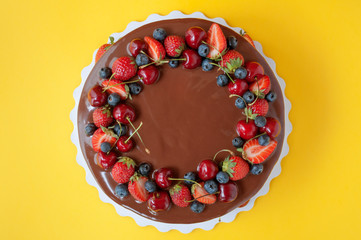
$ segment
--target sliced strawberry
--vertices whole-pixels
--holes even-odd
[[[251,84],[249,88],[250,92],[251,91],[257,96],[264,98],[266,94],[268,94],[271,88],[271,83],[269,77],[266,75],[256,75],[255,77],[256,81]]]
[[[267,146],[263,146],[258,143],[258,139],[253,139],[245,143],[243,150],[243,157],[254,164],[258,164],[261,163],[267,159],[272,153],[273,152],[277,145],[277,141],[273,140],[271,140],[269,144]]]
[[[210,47],[210,51],[206,58],[215,59],[216,59],[220,57],[226,49],[227,46],[227,42],[225,37],[222,31],[220,26],[216,23],[213,23],[208,31],[207,35],[207,39],[206,41]]]
[[[246,41],[248,41],[254,48],[255,46],[255,45],[251,37],[250,37],[245,31],[242,35]]]
[[[204,188],[204,182],[201,182],[199,187],[199,184],[193,184],[191,190],[193,197],[199,202],[206,204],[212,204],[216,202],[217,198],[215,194],[209,194]]]
[[[128,189],[130,193],[137,201],[144,202],[148,200],[149,193],[148,192],[145,188],[145,183],[147,182],[148,178],[140,175],[141,174],[135,173],[130,179],[130,181],[128,185]]]
[[[144,36],[144,40],[148,45],[148,52],[149,56],[153,59],[154,62],[158,62],[161,60],[165,58],[166,54],[165,48],[163,46],[160,42],[151,37],[146,36],[145,38]]]
[[[93,149],[95,152],[99,152],[101,143],[106,142],[110,143],[112,145],[116,142],[117,138],[115,137],[117,137],[113,131],[101,126],[101,128],[97,129],[94,133],[92,137],[92,143]]]
[[[108,94],[115,93],[117,93],[121,98],[123,100],[127,99],[129,93],[129,89],[125,86],[127,85],[120,82],[122,81],[116,80],[104,80],[101,84],[103,88],[104,89],[105,89]]]

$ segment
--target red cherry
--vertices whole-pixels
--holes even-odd
[[[267,122],[265,126],[261,128],[260,127],[260,132],[262,133],[266,132],[269,137],[274,138],[278,136],[281,130],[281,126],[280,122],[276,119],[271,117],[267,117]]]
[[[185,49],[182,54],[182,58],[186,58],[186,59],[183,63],[184,68],[189,69],[193,69],[201,65],[202,59],[195,50],[189,49]]]
[[[203,29],[200,27],[194,26],[196,27],[191,27],[186,31],[185,35],[185,39],[188,46],[194,49],[197,49],[202,43],[202,41],[206,41],[207,37],[207,32]]]
[[[154,178],[156,183],[159,187],[164,189],[169,187],[172,183],[172,180],[168,178],[172,178],[173,176],[173,174],[171,170],[167,168],[161,168],[157,170],[153,173],[153,178]]]
[[[143,80],[141,80],[144,84],[149,85],[154,83],[159,79],[160,73],[159,69],[153,65],[151,65],[144,68],[138,70],[138,76]]]
[[[150,210],[155,212],[168,210],[170,206],[171,202],[168,192],[164,191],[157,191],[152,193],[151,193],[148,199],[148,207]]]
[[[208,159],[206,160],[202,160],[204,161],[200,162],[197,168],[197,170],[199,178],[205,181],[215,178],[219,170],[217,164],[213,161]]]
[[[130,123],[128,122],[133,122],[135,118],[135,110],[130,106],[126,104],[119,104],[113,108],[113,117],[121,123],[126,124]],[[129,121],[128,120],[129,118]]]
[[[107,93],[103,91],[102,87],[98,85],[95,86],[89,90],[88,95],[88,100],[91,106],[96,107],[100,107],[106,104],[107,102]]]
[[[124,136],[126,135],[119,137],[119,138],[116,144],[117,149],[121,152],[127,152],[131,150],[133,148],[134,144],[131,138],[126,142],[125,142],[128,138],[128,136]]]
[[[218,195],[219,201],[228,203],[233,201],[237,198],[238,194],[238,188],[237,184],[232,181],[228,181],[230,182],[223,184],[219,184],[219,197]]]
[[[247,71],[247,75],[245,79],[245,80],[249,82],[253,82],[255,81],[254,77],[258,74],[264,75],[264,70],[262,66],[257,62],[247,62],[245,65],[245,67]]]
[[[98,152],[96,157],[98,166],[99,166],[104,169],[108,169],[114,165],[117,161],[117,157],[115,153],[112,151],[111,150],[108,154],[101,151],[99,152]]]
[[[231,94],[236,94],[240,96],[242,96],[248,89],[248,83],[244,80],[239,79],[235,79],[235,83],[231,82],[228,84],[228,89]]]
[[[246,120],[240,120],[237,124],[236,130],[238,135],[242,138],[246,140],[248,140],[256,136],[258,128],[257,127],[254,123],[254,120],[249,119],[247,124]]]
[[[136,57],[143,49],[144,53],[146,51],[148,47],[146,43],[143,40],[139,39],[134,39],[129,43],[128,47],[129,53],[134,57]]]

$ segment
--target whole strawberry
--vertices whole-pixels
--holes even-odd
[[[248,174],[249,170],[249,164],[244,160],[240,157],[236,156],[231,156],[233,157],[228,157],[223,161],[222,166],[222,171],[223,171],[229,174],[231,180],[235,181],[239,180],[243,178]]]
[[[226,71],[229,73],[234,73],[237,68],[241,67],[244,63],[244,59],[243,57],[238,51],[234,50],[229,50],[222,58],[221,62],[220,63],[220,67],[221,65],[224,69]]]
[[[128,80],[136,75],[137,70],[137,66],[133,57],[125,56],[126,57],[121,57],[116,60],[115,61],[112,66],[112,71],[114,75],[114,79],[124,81]]]
[[[119,157],[119,161],[114,165],[111,172],[112,174],[113,179],[118,183],[127,183],[133,175],[135,171],[135,167],[136,165],[134,161],[131,158],[127,157]]]
[[[148,192],[145,188],[145,184],[148,180],[148,178],[137,173],[135,173],[130,179],[129,183],[128,184],[128,188],[129,192],[137,201],[144,202],[148,200],[149,194]]]
[[[172,36],[167,36],[164,41],[164,45],[167,55],[171,57],[179,57],[184,49],[185,49],[185,39],[180,36],[170,35]]]
[[[267,112],[268,114],[269,106],[268,101],[264,99],[258,98],[250,107],[251,110],[253,114],[261,115],[262,116],[266,116]]]
[[[97,129],[94,133],[92,137],[92,145],[93,149],[95,152],[99,152],[101,149],[101,147],[100,147],[103,142],[107,142],[111,144],[112,146],[116,142],[118,137],[112,130],[108,129],[105,127],[101,126],[101,127]]]
[[[109,37],[110,43],[111,44],[103,44],[98,50],[95,57],[95,61],[97,62],[100,58],[114,43],[114,39],[113,37]]]
[[[240,34],[242,35],[242,37],[247,41],[254,47],[255,47],[255,45],[251,37],[245,32],[244,32]]]
[[[109,105],[106,105],[106,106],[98,108],[95,109],[93,113],[93,120],[94,124],[98,127],[103,126],[103,127],[107,127],[112,124],[114,120],[112,116],[112,112],[110,109]]]
[[[174,204],[180,207],[185,207],[189,206],[191,198],[191,194],[189,188],[182,184],[177,184],[173,186],[169,191],[172,201]]]

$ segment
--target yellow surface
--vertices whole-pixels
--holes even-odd
[[[0,74],[1,78],[0,99],[2,106],[0,122],[1,136],[0,145],[2,165],[1,179],[0,239],[360,239],[361,233],[361,180],[360,176],[361,158],[361,93],[360,66],[361,40],[360,1],[216,1],[123,1],[68,1],[21,1],[2,1],[0,12],[1,31],[0,44],[1,51]],[[94,50],[107,40],[109,34],[123,30],[129,22],[135,20],[142,21],[151,13],[167,14],[176,9],[189,13],[200,10],[210,17],[222,17],[232,26],[241,26],[255,39],[262,43],[265,53],[276,61],[278,74],[287,81],[286,94],[292,103],[291,119],[294,129],[289,139],[290,154],[282,161],[282,174],[272,182],[270,192],[257,200],[253,210],[238,215],[234,222],[218,224],[212,231],[196,230],[187,236],[176,231],[161,234],[153,227],[138,227],[131,218],[118,216],[112,205],[101,202],[97,190],[86,183],[84,170],[75,162],[76,149],[69,139],[73,128],[68,115],[74,106],[73,91],[80,83],[80,70],[89,64]]]

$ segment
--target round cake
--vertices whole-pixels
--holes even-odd
[[[130,32],[114,43],[103,45],[98,51],[95,65],[90,73],[82,90],[78,110],[78,131],[81,149],[88,166],[103,192],[120,205],[146,218],[165,223],[198,223],[219,217],[243,205],[261,189],[280,156],[284,139],[284,127],[285,123],[283,95],[277,79],[265,60],[254,47],[251,38],[244,33],[237,32],[207,20],[192,18],[159,21],[144,25]]]

